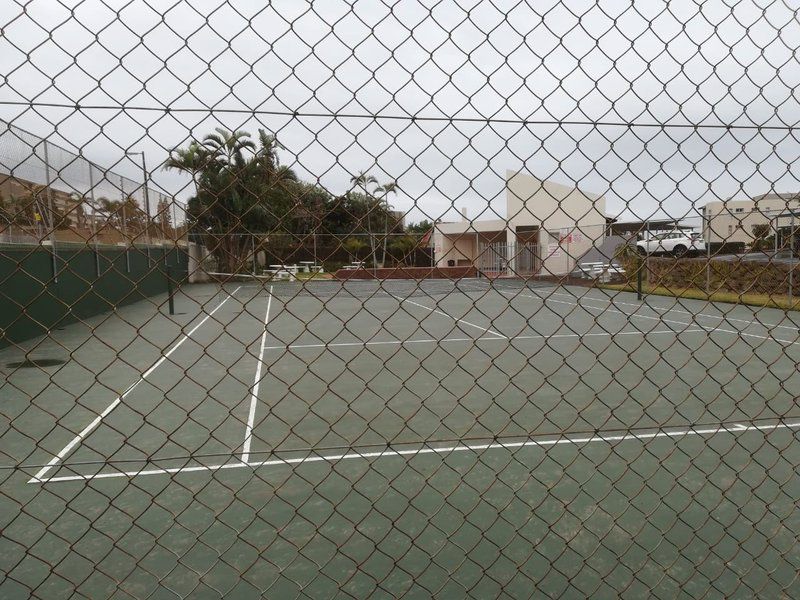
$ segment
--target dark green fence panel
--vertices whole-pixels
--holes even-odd
[[[111,310],[115,306],[128,304],[168,292],[166,267],[168,264],[176,287],[187,277],[188,257],[183,249],[175,248],[132,248],[127,251],[123,248],[57,248],[55,262],[50,249],[41,247],[0,247],[0,347],[45,334],[54,328]],[[53,277],[54,264],[56,273]]]

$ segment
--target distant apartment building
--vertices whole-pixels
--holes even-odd
[[[764,226],[775,227],[785,227],[786,214],[800,212],[800,193],[768,193],[750,199],[740,200],[713,201],[706,204],[702,209],[704,240],[709,243],[742,243],[749,246],[758,236],[757,231]]]
[[[50,206],[51,202],[56,214],[68,216],[71,220],[82,223],[87,219],[90,212],[89,207],[85,200],[76,194],[24,180],[5,174],[0,173],[0,199],[7,202],[16,198],[18,202],[14,209],[32,213],[37,220],[42,220],[46,226],[49,220]]]

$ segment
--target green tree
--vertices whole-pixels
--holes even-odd
[[[407,235],[404,235],[393,238],[389,246],[390,253],[396,262],[407,265],[409,256],[412,254],[417,246],[417,241],[411,236]]]
[[[751,244],[751,250],[756,251],[765,251],[773,249],[775,240],[774,234],[771,235],[771,228],[770,224],[754,224],[752,227],[752,232],[753,240]]]
[[[41,215],[40,209],[31,197],[23,197],[11,195],[7,198],[0,197],[0,217],[4,227],[14,225],[20,227],[33,227],[37,226],[40,219],[37,219],[37,215]]]
[[[0,219],[9,226],[13,225],[21,228],[30,230],[36,228],[40,235],[46,234],[52,229],[66,229],[70,227],[71,221],[68,215],[64,214],[63,210],[48,196],[48,186],[32,184],[27,186],[28,192],[19,196],[12,195],[6,199],[0,198]]]
[[[140,208],[138,203],[135,198],[129,196],[122,200],[110,200],[104,197],[98,199],[98,213],[105,222],[104,225],[123,233],[128,238],[135,238],[140,236],[144,232],[147,221],[147,217],[144,211]]]
[[[370,246],[373,265],[377,260],[377,242],[372,223],[379,223],[383,220],[383,254],[380,262],[381,266],[385,260],[389,230],[388,226],[391,210],[388,200],[389,194],[396,193],[399,188],[395,182],[389,182],[381,185],[374,176],[363,171],[350,178],[352,188],[349,194],[353,205],[351,214],[355,219],[354,224],[357,228],[360,224],[365,223]]]
[[[425,219],[417,223],[413,223],[406,226],[406,232],[410,234],[425,234],[433,227],[433,223],[426,219]]]
[[[258,143],[252,141],[248,133],[217,128],[215,132],[204,137],[202,142],[192,142],[186,149],[176,149],[165,164],[165,169],[182,171],[191,175],[196,187],[196,194],[188,201],[187,212],[191,233],[201,239],[217,259],[219,267],[234,273],[245,265],[255,233],[263,239],[286,228],[294,204],[291,193],[297,181],[296,173],[279,163],[278,150],[280,146],[275,137],[259,129]]]
[[[172,215],[170,209],[170,202],[165,199],[158,200],[156,218],[161,232],[164,236],[168,236],[172,234],[173,230],[172,223]]]
[[[376,252],[376,244],[372,229],[372,224],[374,208],[377,204],[377,202],[369,190],[369,186],[378,184],[377,179],[373,176],[361,171],[358,175],[352,176],[350,180],[352,187],[360,189],[365,204],[364,217],[366,221],[366,228],[368,236],[370,249],[370,256],[374,264]]]
[[[396,182],[388,182],[376,188],[375,193],[379,195],[379,199],[382,205],[382,208],[384,212],[384,234],[382,254],[380,265],[382,268],[385,264],[387,250],[387,246],[389,235],[389,218],[392,208],[388,202],[388,194],[396,194],[399,187]]]
[[[346,239],[342,245],[349,255],[359,261],[363,254],[363,250],[370,246],[363,240],[357,237],[353,236]]]

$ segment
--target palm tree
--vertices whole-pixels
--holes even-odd
[[[205,136],[202,142],[193,142],[185,149],[174,150],[164,168],[178,170],[191,174],[196,185],[196,195],[190,199],[187,213],[191,216],[193,233],[200,236],[218,260],[219,266],[233,272],[240,267],[253,245],[255,232],[266,233],[282,224],[291,207],[292,184],[298,180],[292,169],[280,165],[277,151],[281,147],[274,136],[260,130],[257,144],[252,141],[248,133],[240,130],[233,132],[218,127],[214,133]]]
[[[367,200],[366,214],[368,238],[370,243],[371,255],[374,264],[376,252],[376,246],[371,226],[371,213],[373,209],[373,197],[368,187],[369,185],[378,184],[377,179],[373,176],[368,174],[361,170],[357,175],[350,177],[351,186],[361,188]]]
[[[384,217],[384,233],[383,248],[381,264],[381,268],[383,268],[385,264],[385,260],[387,252],[388,234],[388,221],[390,213],[390,206],[388,203],[388,196],[391,192],[396,195],[399,188],[396,182],[392,181],[378,187],[375,191],[382,194],[381,199],[385,204],[384,208],[385,212]]]
[[[187,148],[176,149],[170,155],[163,165],[164,170],[176,170],[190,173],[195,181],[199,174],[212,166],[216,158],[207,148],[196,141],[192,141]]]
[[[222,161],[222,167],[235,168],[241,169],[245,166],[246,160],[243,153],[248,150],[254,154],[256,154],[258,150],[255,143],[249,139],[250,134],[242,130],[230,132],[222,128],[217,127],[214,133],[206,135],[203,139],[203,145],[211,155]]]

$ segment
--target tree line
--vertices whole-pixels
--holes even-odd
[[[173,150],[164,167],[191,175],[196,192],[187,203],[188,230],[195,241],[201,241],[217,259],[218,267],[230,272],[243,268],[247,260],[252,260],[254,244],[267,245],[276,253],[279,248],[308,244],[309,235],[332,236],[347,252],[376,266],[384,266],[390,254],[408,256],[419,244],[420,233],[424,233],[432,226],[424,221],[425,231],[420,232],[420,225],[411,226],[407,232],[390,202],[399,189],[394,181],[380,182],[366,172],[355,174],[350,181],[350,188],[336,196],[319,185],[302,181],[292,169],[280,163],[278,150],[283,148],[275,137],[260,129],[255,140],[245,130],[231,131],[219,128],[201,140],[192,142],[186,147]]]

